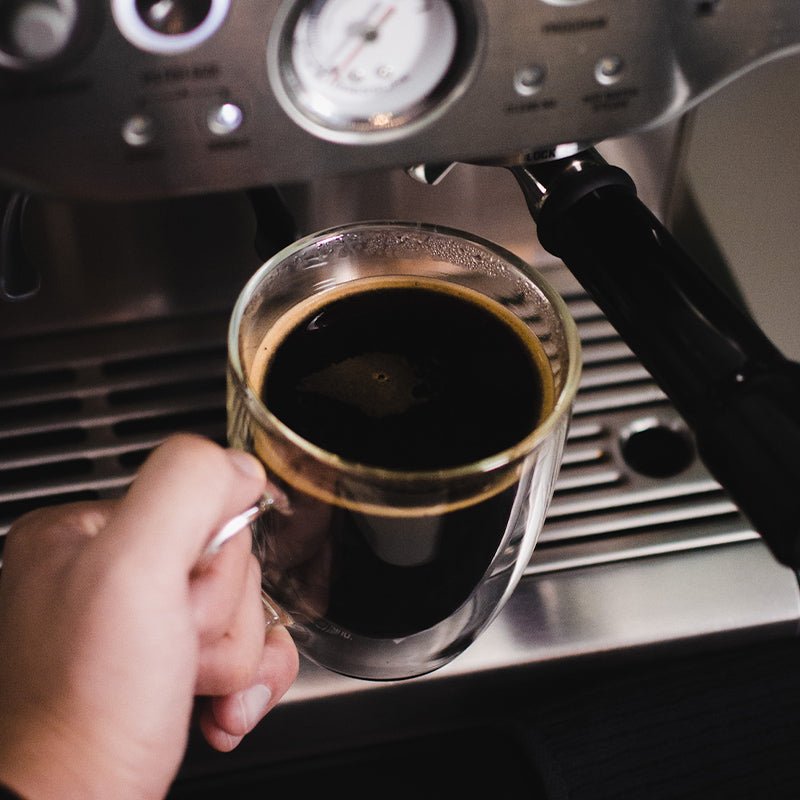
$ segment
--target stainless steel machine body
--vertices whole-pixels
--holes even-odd
[[[745,0],[661,0],[643,5],[635,0],[441,0],[395,4],[283,2],[276,0],[203,0],[198,19],[183,11],[190,3],[69,0],[11,1],[0,14],[0,173],[12,181],[57,194],[114,198],[158,197],[318,179],[327,175],[432,162],[469,161],[522,155],[549,159],[559,146],[592,143],[656,126],[678,116],[710,92],[754,66],[798,47],[800,24],[794,0],[774,0],[756,5]],[[385,49],[399,36],[405,46],[382,66],[379,58],[363,58],[364,51]],[[163,29],[151,17],[161,7],[174,16],[174,28]],[[352,60],[352,50],[365,40],[370,45]],[[430,55],[449,47],[441,65]],[[361,76],[384,69],[381,79]]]
[[[643,5],[632,0],[467,0],[409,3],[423,19],[442,6],[456,33],[451,60],[418,83],[410,95],[387,93],[387,112],[357,100],[346,114],[336,113],[327,89],[310,81],[295,50],[324,10],[342,15],[350,5],[373,14],[357,36],[380,40],[386,3],[208,0],[199,18],[177,15],[178,33],[158,31],[150,2],[43,0],[9,3],[15,14],[0,9],[0,174],[10,191],[30,194],[19,236],[26,256],[41,275],[42,288],[34,298],[0,307],[0,526],[30,508],[71,499],[114,496],[123,490],[148,451],[173,430],[191,429],[221,440],[224,434],[224,346],[227,315],[240,286],[261,261],[252,243],[261,221],[246,191],[275,183],[300,233],[352,220],[378,217],[441,222],[492,238],[540,267],[567,299],[582,336],[586,367],[559,483],[542,538],[519,589],[490,630],[452,665],[428,677],[398,685],[365,683],[331,675],[307,663],[285,701],[233,759],[216,759],[190,749],[184,778],[211,780],[280,759],[400,737],[454,719],[469,685],[500,695],[506,681],[597,661],[797,635],[800,597],[795,572],[779,565],[693,453],[691,439],[668,400],[564,267],[541,249],[512,176],[480,162],[547,159],[596,142],[607,159],[628,168],[648,205],[670,225],[683,219],[688,111],[699,101],[749,69],[800,49],[800,9],[794,0],[663,0]],[[407,167],[462,161],[437,186],[424,186],[408,178]],[[414,82],[419,62],[409,62],[405,83]],[[629,443],[639,441],[646,457],[637,461]],[[345,717],[353,723],[343,734],[333,720]]]

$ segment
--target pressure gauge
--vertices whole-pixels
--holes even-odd
[[[308,0],[294,4],[282,27],[277,50],[277,74],[282,97],[293,107],[289,110],[298,121],[332,139],[347,140],[347,134],[371,134],[397,130],[440,108],[456,91],[469,67],[476,37],[474,20],[462,0]]]

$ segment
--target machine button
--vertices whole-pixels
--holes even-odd
[[[129,146],[137,148],[146,146],[152,143],[156,134],[156,124],[152,117],[142,114],[137,114],[128,118],[123,125],[122,130],[122,135],[123,139]]]
[[[46,63],[59,56],[68,49],[77,21],[77,8],[75,0],[17,0],[3,5],[0,9],[0,63],[6,62],[10,66],[24,69]]]
[[[232,133],[240,128],[244,120],[244,113],[241,107],[234,103],[229,102],[225,102],[211,108],[207,116],[207,122],[209,130],[215,135],[220,136],[224,136]]]
[[[519,95],[528,96],[535,94],[544,84],[547,74],[546,68],[542,64],[531,63],[517,70],[514,77],[514,88]]]
[[[614,55],[608,55],[599,59],[595,65],[595,78],[599,84],[610,85],[616,83],[621,77],[625,69],[625,62],[621,57]]]

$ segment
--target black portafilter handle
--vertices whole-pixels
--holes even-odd
[[[699,456],[783,564],[800,568],[800,365],[786,359],[759,328],[741,304],[723,291],[682,249],[668,231],[637,197],[634,183],[624,171],[608,164],[590,149],[571,158],[536,165],[510,167],[526,196],[543,247],[565,263],[667,394],[694,433]]]

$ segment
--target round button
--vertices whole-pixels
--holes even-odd
[[[595,77],[598,82],[604,85],[609,85],[617,82],[623,74],[625,66],[625,62],[621,57],[614,55],[607,55],[598,60],[595,66]]]
[[[21,10],[13,20],[12,37],[21,56],[38,61],[52,58],[60,52],[68,41],[72,28],[72,20],[59,9],[49,6],[34,4]]]
[[[514,87],[517,93],[523,96],[529,96],[535,94],[543,85],[545,81],[547,73],[546,68],[542,65],[534,63],[526,65],[517,71],[514,77]]]
[[[156,131],[156,126],[154,120],[150,116],[143,114],[137,114],[127,119],[124,124],[122,130],[122,136],[124,141],[131,147],[143,147],[152,143],[155,137]]]
[[[244,120],[244,113],[241,107],[232,102],[227,102],[214,106],[209,112],[207,118],[208,129],[214,134],[220,136],[224,136],[232,133],[240,128]]]
[[[75,0],[13,0],[7,3],[0,3],[0,63],[17,68],[35,67],[55,59],[67,50],[75,30],[77,19],[77,8]]]

